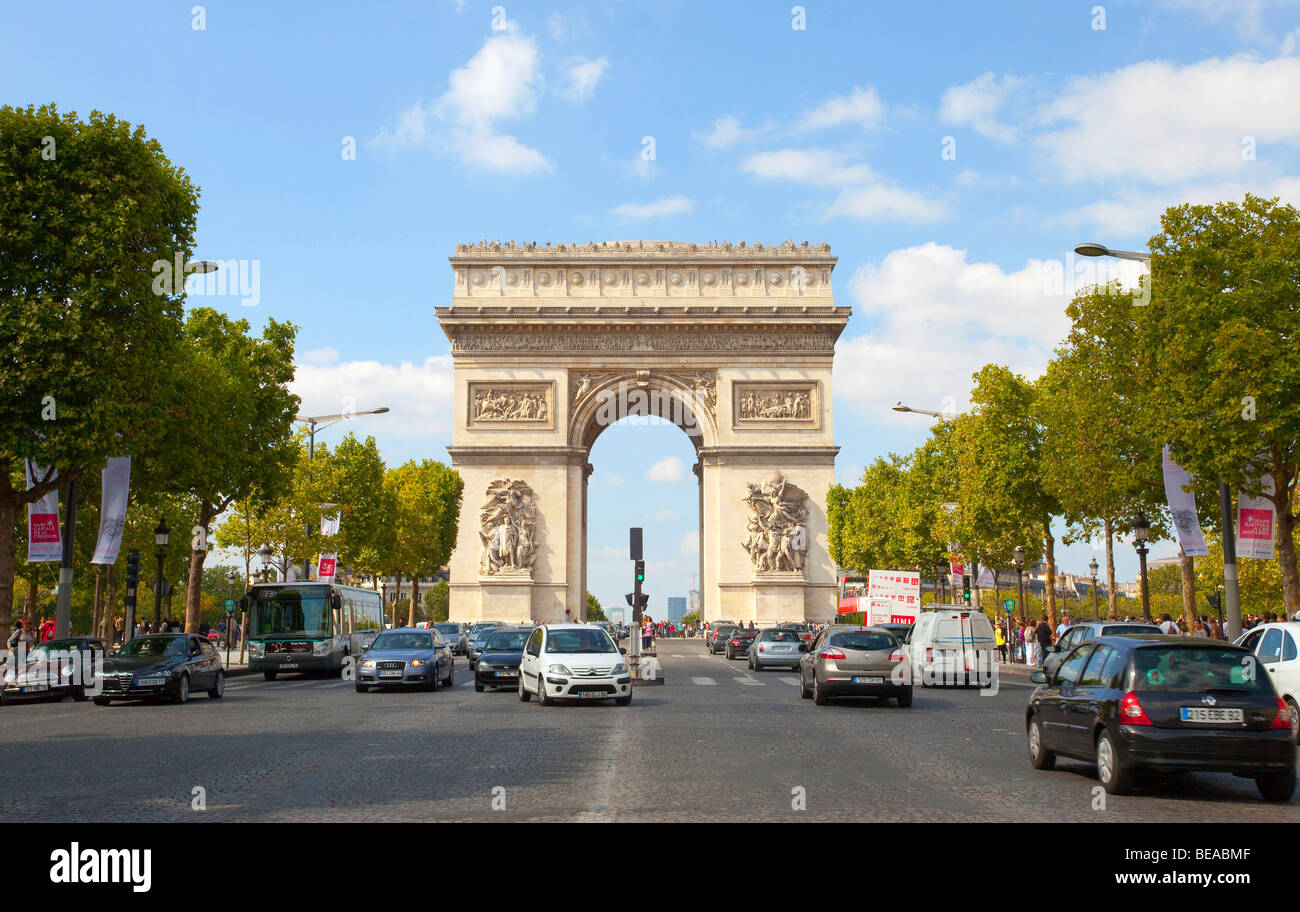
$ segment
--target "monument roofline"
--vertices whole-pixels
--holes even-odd
[[[715,241],[701,244],[671,241],[618,241],[558,244],[518,243],[511,241],[481,241],[475,244],[458,243],[455,255],[448,259],[453,263],[470,261],[519,259],[524,261],[591,259],[614,261],[672,259],[686,259],[708,261],[744,259],[753,261],[769,259],[813,261],[832,264],[837,260],[830,252],[830,244],[787,241],[778,245],[749,244],[743,241],[736,243]]]

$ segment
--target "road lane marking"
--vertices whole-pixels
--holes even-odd
[[[733,679],[742,684],[757,686],[764,686],[761,682],[747,675],[741,675],[743,676],[738,676]]]
[[[691,682],[696,685],[715,685],[716,681],[710,677],[692,677]]]

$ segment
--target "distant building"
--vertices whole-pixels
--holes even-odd
[[[686,613],[687,599],[684,597],[670,597],[666,599],[667,613],[667,617],[664,619],[670,622],[676,624],[681,622]]]

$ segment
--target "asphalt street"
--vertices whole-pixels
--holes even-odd
[[[1064,759],[1053,772],[1034,771],[1026,758],[1023,710],[1032,685],[1003,680],[998,691],[917,689],[911,709],[861,699],[820,707],[800,698],[795,672],[748,672],[745,663],[707,655],[700,640],[661,640],[658,651],[667,684],[638,689],[631,706],[521,704],[514,691],[475,693],[465,660],[458,658],[451,690],[356,693],[350,682],[318,678],[233,678],[220,701],[197,695],[188,705],[45,703],[4,706],[0,713],[0,821],[380,821],[489,820],[639,821],[760,820],[787,821],[1266,822],[1299,820],[1300,795],[1289,805],[1265,804],[1252,781],[1224,775],[1193,775],[1151,780],[1138,792],[1096,805],[1094,770]]]

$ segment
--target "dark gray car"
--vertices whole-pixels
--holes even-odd
[[[382,632],[359,659],[356,669],[355,690],[360,693],[367,692],[372,686],[421,684],[426,690],[435,690],[439,683],[448,687],[453,685],[453,660],[448,646],[435,629],[400,628]]]
[[[447,643],[453,655],[465,655],[467,644],[465,632],[465,628],[460,624],[452,622],[441,622],[432,625]]]
[[[1066,655],[1074,648],[1099,636],[1135,634],[1162,634],[1160,628],[1155,624],[1138,621],[1117,621],[1089,620],[1075,623],[1064,632],[1058,642],[1050,648],[1042,662],[1044,671],[1050,678],[1059,669]]]

